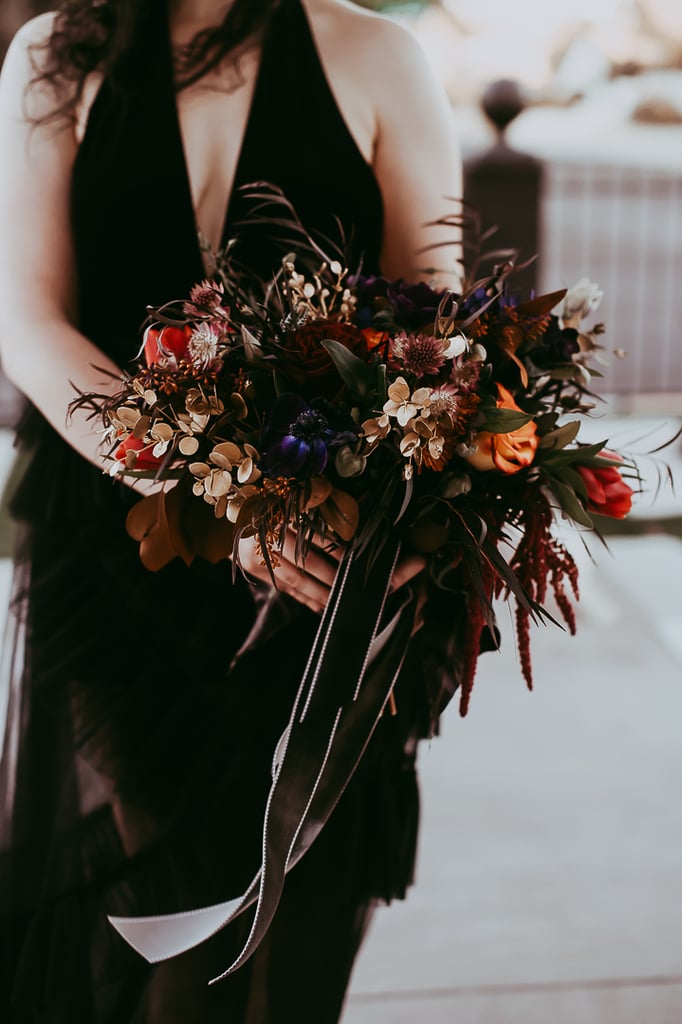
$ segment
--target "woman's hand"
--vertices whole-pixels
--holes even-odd
[[[325,608],[342,554],[340,547],[333,550],[314,545],[310,548],[304,567],[297,565],[295,556],[296,538],[294,531],[288,530],[283,551],[279,555],[280,565],[274,569],[278,589],[320,614]],[[241,540],[239,554],[242,567],[249,578],[272,584],[270,574],[263,560],[256,538]],[[398,589],[418,575],[425,567],[424,559],[419,554],[409,553],[400,559],[392,580],[392,590]]]
[[[321,613],[326,605],[342,552],[338,548],[333,552],[317,546],[311,546],[303,568],[295,562],[296,536],[292,530],[288,530],[282,551],[277,553],[280,564],[273,569],[278,589],[304,604],[317,614]],[[271,584],[272,580],[268,569],[264,562],[257,539],[253,537],[240,541],[239,554],[241,567],[250,579]]]

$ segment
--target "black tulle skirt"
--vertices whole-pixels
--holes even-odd
[[[106,914],[166,914],[228,899],[244,891],[260,865],[262,824],[274,750],[284,728],[317,624],[313,615],[289,599],[257,594],[226,565],[173,563],[156,575],[144,570],[123,525],[132,495],[83,461],[34,416],[28,469],[13,500],[18,532],[12,604],[3,647],[3,683],[9,694],[0,784],[0,1020],[14,1024],[179,1024],[227,1022],[337,1021],[354,958],[375,902],[403,896],[412,874],[418,815],[414,760],[418,700],[402,678],[397,717],[384,716],[356,774],[321,836],[288,877],[283,900],[264,944],[240,971],[209,989],[207,981],[226,968],[242,946],[249,924],[249,913],[198,949],[151,968],[108,925]]]

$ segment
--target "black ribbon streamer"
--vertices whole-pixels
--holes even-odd
[[[237,970],[255,951],[268,930],[280,900],[287,871],[304,855],[327,821],[354,772],[383,712],[403,662],[413,623],[413,593],[407,585],[390,597],[391,581],[400,551],[400,541],[389,537],[371,562],[367,549],[359,553],[351,545],[343,555],[294,703],[287,729],[275,753],[273,780],[264,817],[262,866],[243,896],[224,904],[186,913],[149,918],[109,918],[125,939],[151,962],[168,958],[202,942],[255,903],[256,908],[249,937],[240,955],[215,982]]]

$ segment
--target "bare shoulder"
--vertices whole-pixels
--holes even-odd
[[[39,15],[29,20],[18,30],[13,39],[8,52],[8,58],[15,61],[26,60],[30,54],[34,60],[39,60],[40,50],[46,46],[52,34],[57,16],[57,12],[48,12]]]
[[[68,99],[69,91],[74,86],[58,81],[52,76],[47,80],[41,80],[41,75],[48,66],[48,44],[53,32],[57,16],[56,12],[48,12],[31,19],[20,28],[11,43],[0,75],[0,106],[5,112],[11,109],[18,113],[21,109],[23,117],[34,124],[47,117]]]
[[[305,5],[313,18],[319,22],[320,30],[336,34],[346,47],[352,46],[353,60],[373,58],[382,72],[386,72],[394,61],[423,62],[425,58],[418,42],[408,30],[390,18],[361,7],[349,0],[305,0]]]
[[[392,107],[404,97],[416,98],[425,92],[432,93],[435,86],[427,58],[420,44],[409,30],[390,18],[370,11],[346,0],[304,0],[323,46],[326,36],[328,49],[351,67],[354,79],[379,107],[388,102]]]
[[[24,88],[41,72],[46,52],[46,48],[52,34],[57,13],[49,12],[33,18],[24,24],[15,35],[8,50],[2,70],[2,82],[5,89]]]

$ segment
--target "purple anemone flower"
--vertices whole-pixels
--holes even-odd
[[[424,282],[409,285],[402,279],[390,283],[387,289],[387,297],[394,309],[399,322],[409,328],[419,328],[434,321],[441,301],[446,294],[444,290],[436,291]]]
[[[283,394],[275,400],[262,437],[263,455],[258,466],[266,476],[273,477],[283,476],[305,478],[322,473],[326,467],[330,448],[353,442],[357,439],[358,429],[353,420],[339,413],[325,399],[314,399],[310,405],[300,396],[293,394]]]
[[[359,276],[350,279],[350,284],[355,290],[357,302],[355,321],[362,328],[372,326],[374,314],[383,301],[384,306],[388,305],[396,321],[406,329],[423,327],[434,321],[441,301],[446,292],[433,290],[427,283],[408,284],[402,279],[392,281],[380,276]]]

